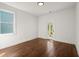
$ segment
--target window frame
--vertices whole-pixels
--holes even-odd
[[[15,12],[14,12],[10,10],[4,9],[0,9],[0,11],[11,13],[13,14],[13,32],[11,33],[7,33],[1,34],[0,32],[0,35],[11,35],[15,33]]]

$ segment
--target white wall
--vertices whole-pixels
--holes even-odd
[[[76,23],[76,37],[77,41],[76,39],[76,45],[78,53],[79,56],[79,3],[77,3],[77,4],[76,8],[77,6],[76,11],[76,16],[77,16],[76,20],[77,18]]]
[[[22,42],[30,40],[37,37],[37,18],[35,16],[31,15],[30,14],[20,10],[14,8],[1,3],[0,4],[0,9],[6,9],[12,11],[16,12],[15,13],[15,17],[16,27],[15,31],[16,29],[16,33],[13,35],[8,35],[0,36],[0,49],[14,45]]]
[[[75,33],[76,35],[75,31],[76,33],[75,28],[75,7],[71,7],[71,8],[64,9],[56,12],[54,13],[49,14],[42,16],[39,17],[39,37],[48,38],[49,38],[48,35],[47,29],[48,31],[47,27],[49,22],[52,22],[54,26],[55,32],[54,37],[52,39],[59,41],[70,43],[73,43],[71,44],[75,43],[76,36]]]

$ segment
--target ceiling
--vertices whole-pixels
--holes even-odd
[[[66,8],[69,8],[71,6],[75,6],[76,3],[74,2],[44,2],[44,6],[39,6],[38,7],[37,2],[4,2],[4,3],[16,8],[20,9],[27,12],[32,14],[36,16],[39,16],[45,14],[50,12],[48,11],[52,11],[52,12]]]

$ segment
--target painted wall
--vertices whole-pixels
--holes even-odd
[[[37,18],[35,16],[31,15],[30,14],[20,10],[14,8],[4,4],[0,3],[0,9],[7,9],[8,10],[16,12],[15,13],[15,21],[16,25],[15,23],[16,27],[16,30],[15,28],[16,32],[16,33],[12,35],[0,35],[0,49],[14,45],[22,42],[30,40],[37,37]]]
[[[48,28],[47,30],[48,23],[51,23],[49,22],[53,23],[54,28],[55,32],[54,36],[50,39],[52,39],[63,42],[72,43],[72,44],[75,43],[76,37],[75,33],[76,35],[75,31],[76,33],[75,26],[76,26],[75,23],[76,22],[75,19],[76,19],[75,16],[75,7],[71,7],[66,9],[65,9],[58,11],[57,11],[54,13],[49,14],[42,16],[39,17],[39,37],[47,38],[51,38],[48,36]]]
[[[76,17],[77,15],[76,22],[76,37],[77,41],[76,39],[76,45],[78,53],[79,56],[79,3],[77,3],[76,10]]]

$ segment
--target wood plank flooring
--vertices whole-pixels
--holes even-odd
[[[10,47],[0,50],[0,56],[3,57],[74,57],[78,56],[77,53],[76,49],[74,44],[70,44],[57,41],[52,40],[50,39],[36,38],[36,39],[25,42],[14,46]]]

